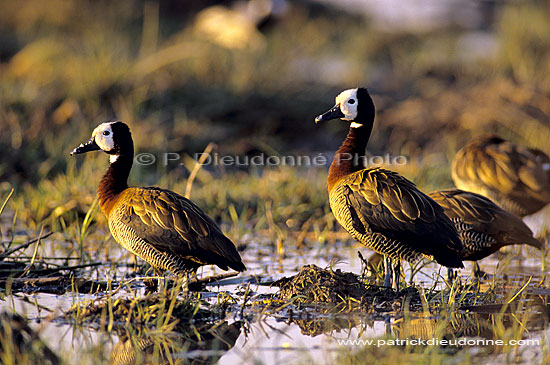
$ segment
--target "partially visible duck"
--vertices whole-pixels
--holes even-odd
[[[474,139],[458,151],[452,163],[452,177],[457,188],[477,193],[487,197],[504,209],[520,217],[532,214],[538,211],[550,202],[550,157],[540,150],[518,146],[499,137],[491,134]]]
[[[482,259],[494,253],[504,246],[520,244],[526,244],[541,250],[543,247],[541,242],[533,237],[532,231],[524,224],[520,218],[501,208],[490,200],[478,194],[455,189],[436,191],[429,194],[444,210],[455,226],[461,239],[464,249],[461,259],[465,261],[474,261],[474,274],[479,277],[482,273],[477,261]]]

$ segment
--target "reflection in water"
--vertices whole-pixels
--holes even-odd
[[[357,315],[327,316],[311,315],[313,316],[307,316],[292,320],[291,322],[298,325],[303,335],[314,337],[323,334],[329,334],[335,332],[339,332],[343,330],[349,330],[358,326],[359,326],[362,321]]]
[[[548,296],[528,294],[509,304],[497,304],[493,303],[465,306],[450,312],[402,312],[382,314],[378,313],[335,313],[324,307],[310,308],[304,307],[300,312],[286,311],[287,315],[278,319],[287,323],[289,331],[292,327],[291,323],[298,326],[302,335],[310,337],[310,341],[302,339],[302,343],[316,343],[320,348],[331,348],[335,351],[342,350],[342,341],[361,339],[382,339],[386,341],[390,339],[408,340],[417,339],[425,340],[427,343],[403,342],[392,350],[399,350],[404,354],[423,348],[430,345],[437,353],[470,355],[474,354],[488,356],[511,356],[523,360],[540,355],[544,342],[543,335],[548,329],[550,310]],[[514,344],[510,340],[534,340],[525,346]],[[370,346],[364,344],[360,348],[352,347],[358,350],[367,352],[376,350],[364,348]],[[291,345],[297,343],[295,335],[289,340]],[[396,314],[398,318],[390,321]],[[281,346],[280,351],[286,350]],[[440,342],[446,339],[447,343]]]
[[[545,315],[541,317],[540,312],[506,313],[496,312],[492,313],[484,312],[456,312],[448,318],[441,318],[431,314],[415,313],[396,319],[389,328],[391,332],[385,333],[399,339],[413,338],[426,340],[436,338],[449,340],[464,337],[478,337],[486,339],[496,339],[500,337],[502,331],[516,326],[523,327],[522,332],[543,330],[548,323],[547,313],[550,307],[539,307],[544,310]],[[354,329],[361,331],[368,327],[373,327],[375,321],[383,321],[383,317],[368,321],[368,316],[358,314],[314,315],[291,319],[291,322],[299,326],[302,334],[313,337],[324,334],[332,335],[336,332],[347,331]],[[484,309],[486,306],[477,306]],[[490,310],[495,311],[491,305]]]
[[[449,318],[437,318],[430,314],[412,314],[407,318],[403,317],[394,321],[393,332],[397,339],[418,339],[427,340],[434,339],[456,340],[462,338],[478,338],[487,340],[510,339],[517,340],[531,338],[533,333],[545,329],[548,325],[548,305],[535,305],[529,311],[519,312],[514,308],[510,309],[502,305],[496,307],[492,305],[480,305],[471,308],[477,311],[461,311],[453,313]],[[498,346],[489,344],[484,350],[491,351],[496,350]]]
[[[132,336],[127,332],[121,335],[119,341],[114,347],[110,356],[110,363],[120,365],[125,364],[148,363],[178,363],[182,362],[196,364],[206,364],[215,362],[228,350],[233,347],[240,334],[242,322],[237,321],[230,324],[226,321],[203,325],[198,328],[188,328],[188,332],[184,334],[177,334],[150,336]]]
[[[221,364],[246,364],[255,363],[274,364],[292,362],[297,363],[325,359],[329,362],[340,354],[351,354],[353,351],[378,351],[381,358],[386,356],[390,348],[344,345],[342,341],[361,339],[398,338],[481,338],[486,339],[543,337],[549,315],[548,299],[550,291],[543,283],[543,278],[535,275],[540,272],[540,267],[507,265],[505,276],[500,274],[481,281],[479,285],[470,292],[459,291],[461,308],[453,315],[436,311],[440,302],[448,303],[448,290],[439,295],[427,295],[431,315],[423,315],[419,299],[397,306],[393,304],[405,303],[402,298],[381,298],[388,300],[347,301],[337,298],[337,302],[311,305],[296,302],[283,308],[278,302],[266,307],[265,300],[278,290],[274,287],[259,286],[255,282],[250,284],[251,298],[244,307],[241,297],[235,295],[236,300],[219,310],[206,303],[217,303],[220,297],[207,292],[201,293],[202,302],[199,311],[192,321],[182,320],[191,318],[196,305],[185,306],[186,300],[177,299],[174,309],[179,322],[175,329],[168,331],[155,329],[158,313],[166,313],[171,301],[148,296],[142,297],[131,292],[113,302],[114,325],[119,340],[112,350],[109,361],[116,364],[185,362],[210,363],[219,360]],[[83,330],[86,340],[76,346],[59,341],[56,329],[50,330],[51,336],[41,335],[53,351],[60,354],[89,351],[90,344],[99,343],[105,332],[90,330],[102,327],[102,313],[109,313],[102,306],[95,311],[83,301],[86,308],[81,314],[84,321],[93,325]],[[245,323],[236,322],[230,325],[223,320],[217,324],[199,325],[197,319],[212,321],[207,309],[215,313],[215,318],[226,318],[228,313],[239,316]],[[312,260],[319,261],[318,257],[308,252],[295,261],[287,259],[284,275],[288,275],[302,264]],[[47,296],[37,295],[39,304],[52,308],[63,297],[66,303],[65,312],[75,300],[69,297]],[[216,290],[224,289],[231,293],[238,292],[245,279],[224,280]],[[435,348],[436,352],[451,353],[466,357],[472,354],[471,346],[460,348]],[[503,349],[477,347],[474,352],[492,356],[490,360],[495,361]],[[18,312],[41,318],[34,305],[22,308],[24,302],[16,300]],[[359,273],[361,261],[341,264],[340,268],[345,272]],[[354,247],[340,248],[338,254],[352,258],[356,257]],[[515,306],[502,307],[506,302],[522,288],[521,295],[514,299]],[[151,320],[143,324],[143,316],[136,316],[138,306]],[[422,272],[425,278],[437,271],[428,265]],[[275,263],[270,257],[265,267],[269,273]],[[410,349],[397,347],[393,349],[410,356]],[[487,259],[494,266],[499,261]],[[432,282],[424,282],[420,286],[426,287]],[[188,331],[192,323],[198,327]],[[135,334],[147,331],[148,336]],[[66,330],[69,326],[56,327]],[[128,329],[126,323],[134,324]]]

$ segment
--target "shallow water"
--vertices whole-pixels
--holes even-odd
[[[247,363],[301,363],[309,361],[317,363],[331,363],[337,354],[344,354],[364,347],[352,343],[342,344],[342,340],[377,339],[385,335],[407,338],[411,336],[430,338],[434,336],[440,313],[433,313],[427,318],[418,312],[405,321],[391,313],[324,315],[311,310],[294,308],[293,320],[286,310],[269,315],[260,316],[245,309],[245,326],[241,325],[243,319],[237,311],[230,311],[226,321],[228,326],[234,326],[230,332],[232,348],[228,350],[206,348],[184,349],[171,355],[175,358],[193,359],[198,357],[219,356],[221,364]],[[341,243],[337,245],[311,245],[300,252],[288,249],[284,257],[280,258],[271,245],[250,242],[243,254],[248,271],[235,278],[225,279],[214,285],[209,285],[201,297],[212,302],[217,301],[217,293],[224,291],[234,294],[248,289],[252,301],[262,299],[264,294],[275,293],[278,289],[265,284],[282,277],[296,274],[302,265],[314,263],[320,267],[329,267],[361,274],[361,263],[356,251],[361,250],[366,257],[370,253],[360,246]],[[74,304],[95,297],[90,295],[67,293],[63,295],[18,293],[5,297],[0,303],[0,310],[12,310],[25,316],[52,350],[66,358],[93,356],[100,350],[104,359],[108,359],[111,351],[123,347],[120,339],[114,334],[87,328],[78,328],[66,322],[55,319]],[[511,248],[509,253],[495,255],[481,262],[482,268],[489,273],[499,272],[496,279],[503,281],[497,287],[497,298],[504,298],[508,292],[516,292],[529,280],[528,286],[523,290],[530,295],[524,299],[526,306],[537,297],[537,305],[528,310],[537,316],[537,321],[528,320],[516,313],[509,314],[510,318],[501,321],[505,328],[520,317],[525,321],[524,336],[540,340],[540,345],[524,346],[520,355],[521,359],[540,358],[543,344],[549,339],[547,299],[550,293],[541,283],[540,259],[534,254],[522,259],[512,258],[517,249]],[[496,335],[485,324],[494,321],[501,307],[487,306],[475,311],[467,310],[459,311],[453,322],[457,326],[466,328],[464,335],[469,338],[491,338]],[[437,277],[447,273],[431,262],[414,277],[414,283],[424,288],[430,288],[438,280],[436,287],[443,288],[445,283]],[[86,277],[96,276],[100,279],[111,278],[121,278],[133,269],[124,266],[114,269],[104,266],[78,275]],[[215,267],[205,267],[198,271],[201,277],[221,272]],[[461,273],[462,280],[467,281],[471,266],[468,262],[466,268]],[[482,282],[481,288],[490,287],[494,275]],[[410,268],[404,263],[405,280],[410,281]],[[144,286],[138,279],[133,287],[144,293]],[[484,346],[470,346],[468,350],[473,355]],[[123,297],[130,293],[123,288],[116,295]],[[124,251],[110,253],[115,257]],[[497,361],[497,355],[491,355],[492,361]],[[39,308],[35,303],[49,310]]]

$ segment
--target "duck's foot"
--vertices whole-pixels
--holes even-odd
[[[474,262],[472,273],[473,273],[473,277],[477,279],[486,278],[488,277],[488,274],[482,270],[477,262]]]
[[[457,279],[458,275],[458,273],[452,268],[447,268],[447,280],[449,284],[449,286],[451,286],[453,282]]]
[[[143,282],[146,288],[146,294],[155,293],[161,293],[167,289],[168,285],[169,279],[164,276],[162,271],[155,269],[153,269],[156,278],[152,278],[144,279]]]
[[[158,286],[158,280],[154,279],[146,279],[142,281],[145,286],[145,293],[148,294],[154,293],[158,291],[159,284]]]

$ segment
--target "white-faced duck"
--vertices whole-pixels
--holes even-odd
[[[86,153],[91,151],[102,150],[110,156],[110,166],[100,182],[97,191],[100,208],[108,219],[111,234],[119,244],[151,265],[158,276],[168,271],[187,279],[188,274],[197,270],[200,266],[213,264],[225,270],[230,268],[243,272],[246,268],[233,242],[224,235],[216,223],[196,205],[188,199],[172,191],[155,187],[128,187],[127,180],[133,163],[134,147],[129,127],[121,121],[101,123],[93,132],[91,139],[73,150],[70,155]]]
[[[339,223],[359,242],[385,256],[386,272],[384,286],[390,286],[391,280],[394,288],[398,289],[399,259],[415,262],[423,256],[429,257],[445,267],[461,268],[462,245],[456,229],[441,207],[432,199],[418,189],[413,183],[397,173],[383,168],[365,168],[362,162],[365,158],[366,148],[374,124],[375,110],[373,101],[366,88],[356,88],[343,91],[336,98],[336,106],[316,118],[316,123],[339,118],[350,123],[348,135],[338,150],[330,167],[327,179],[330,205],[333,213]],[[392,279],[392,259],[397,261],[394,267],[394,275]]]

